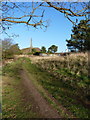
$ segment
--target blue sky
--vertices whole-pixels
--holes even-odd
[[[32,27],[29,27],[29,30],[26,25],[20,24],[13,25],[11,29],[9,31],[8,29],[8,34],[14,33],[19,35],[19,37],[14,38],[14,42],[19,44],[20,49],[29,47],[30,45],[30,41],[32,37],[32,39],[33,47],[37,47],[42,48],[40,47],[44,46],[48,49],[51,45],[57,45],[58,47],[58,52],[62,52],[63,50],[63,53],[66,49],[66,39],[70,39],[70,36],[72,32],[71,31],[73,25],[72,24],[72,23],[65,18],[64,15],[57,11],[53,9],[47,8],[45,10],[45,19],[49,20],[49,24],[50,23],[46,31],[43,30],[39,28],[40,29],[36,29]],[[4,38],[6,38],[5,34],[3,37]],[[78,18],[81,19],[83,18]],[[17,12],[16,14],[18,14]]]

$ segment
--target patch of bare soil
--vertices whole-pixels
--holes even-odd
[[[46,101],[47,100],[43,98],[43,97],[36,88],[34,84],[32,83],[32,79],[31,81],[27,74],[24,70],[21,70],[20,74],[21,73],[22,82],[24,87],[26,91],[26,93],[25,93],[27,97],[26,99],[27,99],[28,101],[29,99],[32,104],[33,110],[43,117],[44,118],[60,118],[62,117],[58,114],[57,110],[56,110]]]

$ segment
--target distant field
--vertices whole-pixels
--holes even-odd
[[[42,56],[28,55],[15,55],[15,58],[20,58],[24,57],[29,58],[34,62],[38,62],[38,61],[43,59],[44,60],[45,59],[46,60],[50,59],[48,60],[60,60],[64,58],[64,57],[67,58],[64,56]],[[71,53],[70,55],[66,55],[70,57],[68,58],[72,58],[73,56],[73,59],[79,56],[87,58],[86,59],[88,63],[88,52],[84,53]]]

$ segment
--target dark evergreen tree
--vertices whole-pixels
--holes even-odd
[[[74,26],[72,30],[73,34],[71,34],[71,36],[70,40],[65,40],[67,41],[67,45],[70,50],[72,51],[76,51],[76,50],[80,51],[84,51],[89,50],[90,40],[89,41],[90,35],[90,27],[89,20],[81,20],[79,24],[76,26]]]

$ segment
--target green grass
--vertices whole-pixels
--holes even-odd
[[[48,94],[46,93],[46,90],[42,87],[42,85],[37,81],[38,78],[37,78],[38,76],[34,74],[32,74],[33,71],[32,72],[30,72],[30,68],[28,69],[28,64],[26,64],[22,66],[24,67],[24,70],[26,70],[27,75],[30,76],[30,80],[32,80],[33,84],[36,86],[37,89],[40,93],[48,101],[49,104],[51,104],[54,108],[57,109],[58,112],[59,112],[60,116],[64,117],[64,118],[67,118],[71,116],[69,115],[66,112],[64,112],[64,110],[58,106],[58,105],[55,103],[55,101],[54,101],[48,96]],[[36,72],[37,70],[36,70],[36,66],[32,66],[33,68],[35,68],[35,73],[37,74],[37,72]],[[43,74],[44,76],[43,77],[45,77],[45,75]],[[29,65],[30,65],[31,63],[29,62],[30,64]],[[31,75],[33,76],[31,77]],[[29,70],[27,71],[27,70]],[[29,67],[30,67],[30,66]]]
[[[32,106],[33,105],[29,102],[30,103],[25,102],[25,96],[23,95],[24,93],[24,89],[21,83],[22,82],[20,78],[19,71],[19,70],[23,68],[21,66],[21,62],[20,60],[18,61],[17,62],[6,65],[3,69],[3,88],[2,92],[3,90],[2,99],[2,118],[10,118],[8,119],[13,118],[36,118],[40,117],[37,113],[33,112],[31,108]]]
[[[4,67],[3,72],[3,76],[4,74],[6,84],[4,84],[4,88],[3,88],[5,92],[3,94],[3,118],[10,118],[8,117],[17,118],[27,118],[34,117],[34,118],[38,115],[29,110],[31,105],[30,104],[29,109],[27,104],[26,109],[24,109],[23,103],[23,99],[21,102],[22,97],[22,93],[23,93],[22,87],[20,87],[21,80],[19,74],[19,70],[23,68],[22,67],[28,71],[28,75],[30,73],[34,79],[35,84],[39,87],[39,85],[43,86],[43,88],[47,90],[56,100],[76,117],[79,118],[88,118],[88,116],[89,112],[87,108],[83,106],[83,104],[77,100],[77,96],[75,95],[80,95],[79,92],[78,90],[77,92],[77,88],[70,85],[69,82],[64,82],[61,78],[57,78],[50,73],[49,73],[45,70],[40,67],[38,67],[34,64],[32,64],[30,60],[27,58],[22,58],[17,61],[17,62],[9,64],[8,65]],[[65,111],[59,109],[57,105],[46,95],[45,95],[44,91],[40,89],[38,90],[41,90],[41,94],[43,95],[45,99],[47,99],[49,103],[53,105],[59,112],[63,117],[71,118],[67,114],[65,117]],[[61,76],[65,75],[71,77],[73,77],[73,73],[70,73],[65,70],[56,71],[59,72],[63,75]],[[7,75],[8,73],[8,77]],[[14,106],[15,105],[17,106]]]
[[[54,77],[53,76],[53,75],[47,72],[40,67],[38,67],[30,62],[28,62],[30,61],[26,62],[24,66],[25,66],[25,67],[36,79],[46,90],[48,90],[49,93],[52,94],[53,97],[57,99],[60,104],[61,104],[71,112],[78,118],[88,118],[88,116],[89,112],[87,108],[83,106],[83,104],[77,100],[77,96],[75,96],[79,94],[76,92],[80,92],[78,91],[77,91],[76,87],[72,87],[69,83],[65,82],[64,82],[60,79],[58,79]],[[64,71],[62,75],[64,74],[65,76],[64,72],[68,75],[69,74],[65,72],[67,71]],[[70,75],[72,75],[71,73]]]

